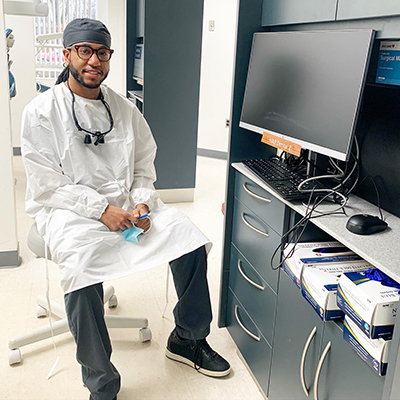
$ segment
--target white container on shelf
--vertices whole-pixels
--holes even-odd
[[[379,338],[390,339],[393,333],[399,299],[399,289],[389,287],[383,285],[377,281],[369,279],[366,275],[361,272],[344,273],[339,280],[337,300],[338,304],[342,311],[352,319],[355,323],[369,338],[374,339]]]

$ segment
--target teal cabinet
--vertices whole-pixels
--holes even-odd
[[[158,178],[155,184],[156,190],[194,189],[195,185],[200,77],[203,13],[203,0],[175,0],[171,1],[157,0],[127,0],[127,92],[141,91],[141,110],[149,125],[158,147],[155,163]],[[138,80],[133,77],[136,45],[143,45],[143,80]]]
[[[305,23],[325,21],[334,21],[335,19],[337,0],[263,0],[262,21],[262,25],[265,26],[281,25],[301,23]]]
[[[228,304],[226,315],[226,325],[239,350],[265,394],[268,393],[270,366],[275,323],[278,277],[278,271],[271,268],[270,263],[271,257],[281,240],[281,236],[285,229],[286,213],[286,206],[269,193],[237,171],[236,176],[232,240],[230,244],[230,254]]]
[[[397,0],[386,0],[382,1],[376,0],[338,0],[338,7],[337,18],[338,20],[355,19],[377,17],[382,17],[394,15],[400,15],[400,2]]]
[[[313,398],[321,400],[399,400],[399,333],[393,338],[387,378],[378,376],[343,339],[343,334],[340,324],[329,322],[324,323],[304,299],[292,281],[281,271],[274,271],[270,265],[271,256],[278,244],[284,239],[284,234],[301,218],[291,209],[296,207],[284,203],[260,186],[240,162],[250,159],[268,158],[276,153],[275,149],[260,143],[260,135],[239,127],[252,39],[255,32],[293,29],[289,24],[300,24],[295,29],[336,29],[374,26],[377,30],[398,32],[394,26],[399,18],[384,18],[379,22],[361,19],[400,14],[400,1],[394,0],[238,0],[237,41],[233,90],[225,216],[224,243],[219,315],[219,326],[227,328],[262,391],[271,400],[303,400]],[[311,221],[300,240],[310,242],[332,240],[332,236],[340,241],[341,235],[334,231],[321,229]],[[342,23],[336,20],[360,19],[361,20]],[[386,37],[394,37],[398,34],[390,34]]]

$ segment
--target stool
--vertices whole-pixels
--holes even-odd
[[[49,324],[13,338],[9,342],[9,365],[19,364],[22,360],[20,347],[33,343],[68,332],[69,328],[64,306],[57,302],[50,300],[51,314],[59,318],[59,320],[52,323],[52,330]],[[132,317],[105,315],[105,321],[108,328],[139,328],[139,340],[142,342],[150,341],[153,336],[149,327],[147,318]],[[27,242],[29,248],[38,258],[45,257],[45,243],[37,229],[36,223],[34,223],[31,228],[29,233]],[[48,300],[44,295],[37,298],[37,318],[47,317],[49,314]],[[110,286],[104,289],[104,304],[108,303],[110,309],[117,307],[118,301],[113,287]],[[47,258],[51,261],[51,255],[49,249],[47,252]]]

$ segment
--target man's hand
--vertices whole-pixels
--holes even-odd
[[[134,210],[133,210],[132,214],[134,218],[132,221],[137,227],[143,229],[145,233],[150,228],[151,224],[151,222],[149,218],[137,219],[141,216],[149,213],[149,209],[147,205],[145,204],[138,204]]]
[[[108,205],[106,209],[103,213],[100,219],[108,228],[115,231],[120,229],[123,230],[134,227],[130,221],[135,222],[133,216],[128,212],[116,206]]]

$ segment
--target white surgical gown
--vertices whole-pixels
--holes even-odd
[[[37,97],[25,108],[23,116],[21,149],[27,176],[26,213],[35,219],[39,230],[49,247],[53,261],[60,266],[62,287],[65,294],[93,284],[120,277],[169,262],[204,245],[210,251],[211,243],[187,217],[175,208],[166,206],[160,199],[153,185],[156,178],[154,163],[156,145],[148,125],[139,110],[129,101],[105,86],[101,86],[103,95],[111,110],[115,128],[105,136],[105,143],[97,146],[84,144],[85,132],[79,132],[75,126],[72,114],[72,97],[65,84],[59,84]],[[152,228],[147,234],[141,235],[139,243],[126,242],[120,231],[112,231],[99,220],[108,204],[130,211],[139,203],[146,203],[151,211]],[[87,99],[75,95],[75,110],[79,124],[89,131],[106,131],[109,127],[108,115],[101,101]]]

